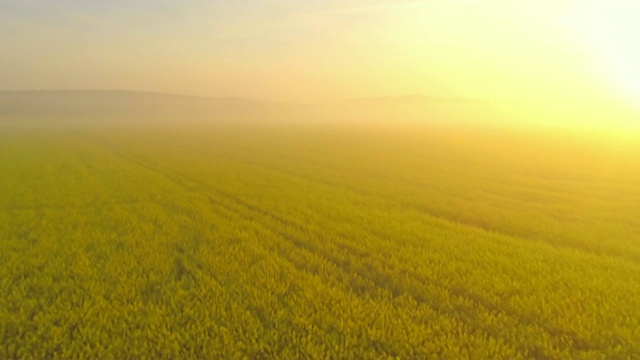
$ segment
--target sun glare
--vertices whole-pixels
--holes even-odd
[[[617,95],[631,100],[633,106],[640,107],[640,43],[638,39],[640,32],[640,21],[637,21],[640,14],[640,2],[632,1],[593,1],[578,1],[569,15],[568,23],[572,32],[584,46],[594,61],[598,75],[611,85],[613,90]]]

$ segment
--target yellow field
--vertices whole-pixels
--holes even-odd
[[[640,359],[640,149],[631,142],[583,136],[439,127],[415,129],[388,126],[365,130],[357,126],[215,125],[187,130],[178,128],[86,130],[2,129],[0,145],[0,358],[284,358],[309,358]]]

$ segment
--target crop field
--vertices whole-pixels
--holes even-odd
[[[640,150],[634,142],[584,136],[442,127],[421,128],[300,125],[218,125],[187,129],[183,127],[76,129],[0,128],[0,359],[101,358],[127,359],[300,358],[593,359],[640,359]]]

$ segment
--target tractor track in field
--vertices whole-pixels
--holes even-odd
[[[397,286],[391,286],[379,279],[388,278],[389,274],[378,272],[372,275],[361,269],[345,268],[342,260],[325,252],[292,234],[277,228],[266,226],[264,221],[256,219],[255,215],[279,224],[284,228],[291,227],[304,233],[305,228],[294,221],[281,217],[211,185],[192,178],[172,169],[156,164],[138,156],[123,152],[111,144],[94,140],[95,144],[103,147],[115,155],[166,178],[186,190],[202,193],[198,188],[212,191],[231,202],[235,207],[224,204],[209,196],[205,195],[211,203],[224,209],[247,221],[258,220],[257,223],[264,229],[290,242],[294,247],[319,256],[346,273],[350,271],[370,281],[378,287],[389,291],[393,294],[405,293],[411,296],[416,301],[447,317],[451,317],[473,330],[479,330],[488,336],[493,337],[498,336],[509,346],[514,346],[508,340],[497,334],[493,335],[481,326],[477,326],[465,316],[449,309],[445,305],[439,306],[429,301],[421,295],[409,292]],[[561,332],[549,328],[542,324],[524,319],[514,312],[506,310],[479,295],[459,287],[451,287],[444,283],[429,279],[428,283],[433,286],[449,292],[472,303],[490,313],[501,313],[507,317],[529,326],[533,325],[553,338]],[[571,336],[575,344],[574,348],[580,351],[599,350],[588,346],[586,341],[582,340],[575,334],[562,331],[563,335]],[[517,349],[517,350],[542,354],[542,348]],[[389,263],[385,260],[384,256],[374,257],[388,268]],[[420,282],[426,282],[416,274],[405,274]],[[444,221],[458,223],[445,218]],[[254,215],[247,217],[247,211]],[[341,243],[333,243],[341,248]],[[295,267],[300,268],[296,263],[292,263]],[[335,184],[329,184],[334,187],[340,187]],[[364,194],[360,194],[364,196],[371,196]]]
[[[91,144],[100,146],[105,149],[111,154],[120,158],[136,166],[144,169],[162,177],[181,188],[191,192],[200,193],[197,186],[187,184],[184,180],[191,180],[179,173],[171,173],[170,169],[163,168],[144,159],[121,151],[117,148],[109,143],[96,141],[90,141]],[[184,246],[176,243],[176,250],[179,256],[176,259],[176,265],[175,274],[177,278],[195,278],[194,271],[199,270],[204,271],[209,278],[221,288],[224,288],[220,279],[215,273],[207,269],[197,261],[195,264],[196,269],[190,269],[185,262],[184,257],[189,255],[185,248],[191,245]],[[233,208],[227,205],[223,204],[207,195],[205,195],[212,205],[225,210],[248,222],[254,219],[248,217],[239,210]],[[245,308],[261,325],[263,329],[267,329],[269,326],[259,314],[255,313],[249,305],[243,304]],[[229,217],[224,215],[218,210],[216,214],[232,221]],[[234,300],[233,296],[225,291],[230,298]],[[235,299],[237,301],[242,301],[242,299]]]
[[[177,255],[174,260],[173,276],[176,283],[181,283],[183,280],[188,279],[198,282],[196,272],[201,271],[205,272],[207,276],[207,280],[215,284],[218,289],[222,289],[225,295],[231,300],[238,301],[233,295],[226,290],[220,278],[214,273],[197,261],[194,263],[195,269],[192,269],[189,265],[188,259],[191,252],[198,248],[199,244],[192,239],[186,244],[175,244],[175,248]],[[111,144],[94,139],[88,140],[86,135],[81,133],[71,132],[73,136],[78,137],[92,145],[100,147],[106,150],[109,154],[120,158],[129,163],[163,177],[179,187],[189,191],[196,191],[196,189],[187,185],[169,174],[163,172],[155,167],[150,163],[141,158],[126,154]],[[249,312],[250,316],[258,321],[264,331],[269,324],[265,324],[258,315],[248,306],[244,304],[245,309]],[[177,211],[173,206],[171,211]],[[204,300],[199,297],[200,301]]]
[[[474,229],[478,231],[501,235],[517,241],[527,241],[531,243],[543,243],[558,249],[570,249],[592,255],[602,256],[603,254],[595,250],[585,248],[577,244],[568,244],[565,242],[558,242],[548,241],[547,239],[539,238],[534,235],[503,230],[492,225],[485,221],[468,219],[440,213],[429,208],[423,204],[419,204],[394,200],[384,198],[385,202],[392,206],[402,209],[409,209],[425,215],[429,217],[447,222],[452,224]],[[232,163],[240,163],[252,167],[261,168],[277,174],[282,174],[311,183],[320,184],[340,191],[344,191],[368,199],[377,199],[372,193],[350,186],[339,183],[326,180],[321,180],[295,172],[286,170],[273,166],[247,160],[237,159],[227,155],[213,153],[199,148],[173,143],[173,146],[197,152],[211,157],[220,157]],[[640,254],[634,254],[621,257],[622,251],[608,251],[605,255],[629,262],[629,263],[640,267]],[[469,201],[463,197],[448,195],[453,198],[464,201]],[[402,180],[417,186],[426,186],[420,183]]]
[[[197,147],[185,145],[174,141],[170,142],[173,147],[186,149],[190,151],[194,151],[206,155],[224,159],[230,162],[241,163],[252,166],[262,168],[276,172],[285,174],[302,179],[335,187],[345,189],[364,196],[372,195],[355,187],[346,186],[341,183],[333,182],[326,180],[321,180],[304,175],[297,172],[289,171],[273,166],[264,164],[259,162],[242,159],[225,154],[216,153]],[[559,196],[568,196],[567,192],[538,186],[529,185],[521,190],[530,190],[546,192]],[[418,188],[428,187],[430,185],[419,181],[414,180],[410,178],[403,177],[394,179]],[[508,187],[512,187],[513,183],[505,180],[495,179],[490,179],[491,182]],[[510,197],[504,199],[510,199],[519,203],[531,205],[531,201],[524,199]],[[461,196],[449,195],[450,197],[462,200],[469,200]],[[582,197],[583,193],[572,193],[571,196]],[[609,199],[605,195],[603,199]],[[456,175],[454,172],[450,175]],[[376,176],[374,173],[372,176]]]
[[[171,180],[175,183],[192,191],[197,191],[193,186],[186,187],[184,180],[195,184],[204,189],[212,190],[241,208],[235,209],[221,203],[206,195],[210,202],[221,207],[241,218],[248,221],[255,220],[255,217],[246,217],[246,210],[259,214],[266,218],[279,223],[285,227],[294,227],[300,230],[305,230],[302,226],[290,220],[280,217],[206,183],[192,178],[169,168],[158,165],[140,157],[129,154],[124,155],[119,152],[120,156],[163,176]],[[324,252],[295,236],[284,231],[264,225],[265,221],[258,221],[262,228],[290,242],[297,248],[313,254],[319,255],[324,259],[332,263],[338,268],[352,271],[375,284],[382,289],[386,289],[396,295],[401,289],[390,287],[378,279],[380,275],[384,276],[389,274],[377,273],[372,275],[358,269],[345,269],[340,260]],[[451,287],[443,283],[430,279],[429,283],[434,286],[450,292],[455,295],[467,300],[486,310],[490,313],[499,312],[518,321],[537,326],[552,337],[560,332],[548,328],[542,324],[525,320],[516,314],[486,300],[480,295],[472,293],[460,287]],[[444,315],[453,317],[472,328],[479,328],[462,316],[458,316],[456,312],[450,312],[443,306],[434,308],[433,303],[429,303],[425,298],[408,293],[418,302]],[[564,331],[561,333],[569,336],[574,340],[576,350],[598,350],[587,347],[587,342],[581,339],[575,334]],[[451,223],[458,224],[448,219],[437,216],[431,216]],[[383,264],[389,265],[382,256],[377,258]],[[411,274],[414,279],[423,282],[417,275]],[[543,350],[537,349],[531,349],[536,353]],[[489,333],[480,328],[488,337]],[[118,152],[116,148],[110,150]]]

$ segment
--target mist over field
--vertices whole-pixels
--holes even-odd
[[[0,0],[0,359],[640,359],[640,85],[637,4],[623,0],[469,1],[465,0],[185,1],[176,2],[79,0],[48,1]]]
[[[168,94],[124,91],[0,91],[0,115],[3,123],[20,126],[59,127],[72,125],[81,127],[106,126],[188,126],[229,123],[282,124],[308,125],[313,124],[340,125],[347,126],[356,125],[361,128],[382,126],[422,128],[432,126],[468,126],[500,130],[511,129],[520,130],[527,129],[537,132],[590,133],[600,137],[615,135],[633,139],[640,131],[631,111],[616,107],[594,109],[588,102],[565,101],[560,104],[554,100],[545,105],[513,100],[486,100],[458,97],[430,97],[418,95],[360,98],[318,102],[279,102],[250,99],[198,97]],[[530,114],[517,113],[517,108],[526,109]]]
[[[305,103],[270,102],[247,99],[197,97],[165,94],[118,91],[20,91],[16,92],[0,92],[0,113],[5,123],[56,127],[72,125],[83,126],[107,126],[111,125],[144,126],[166,125],[187,126],[228,123],[289,124],[358,124],[365,126],[384,124],[407,125],[451,124],[480,123],[491,119],[491,103],[476,100],[457,98],[429,98],[417,95],[411,96],[380,98],[363,98],[329,102]]]

